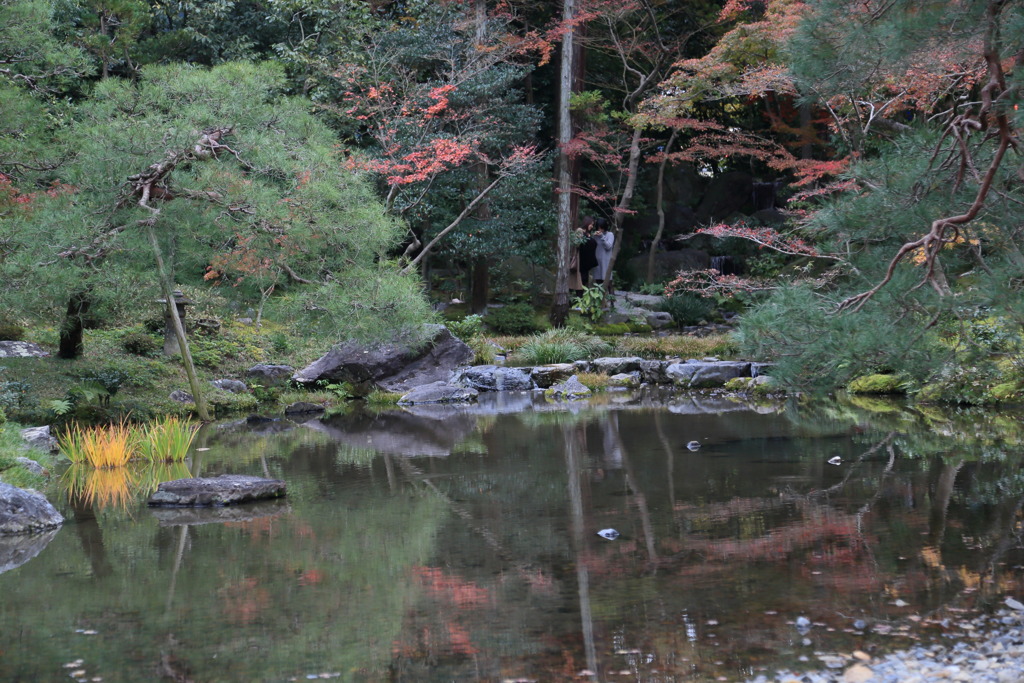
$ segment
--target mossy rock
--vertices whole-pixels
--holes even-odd
[[[750,389],[753,383],[754,378],[750,377],[735,377],[730,379],[725,383],[724,388],[729,391],[746,391]]]
[[[990,389],[990,394],[998,401],[1004,402],[1017,400],[1022,397],[1021,385],[1017,382],[1006,382],[996,385]]]
[[[850,404],[856,407],[869,412],[883,414],[899,413],[903,410],[903,406],[899,402],[889,398],[883,398],[872,396],[858,395],[848,397]]]
[[[941,402],[944,396],[945,386],[941,383],[930,383],[922,387],[915,395],[916,400],[922,402]]]
[[[628,323],[613,323],[611,324],[594,325],[593,329],[593,333],[600,336],[620,336],[632,331]]]
[[[851,381],[847,388],[850,393],[859,394],[900,394],[905,393],[902,378],[897,375],[885,374],[876,374],[859,377]]]

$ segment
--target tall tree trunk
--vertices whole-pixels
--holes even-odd
[[[209,414],[202,387],[199,382],[183,325],[178,313],[173,290],[164,263],[161,250],[152,223],[146,223],[149,238],[157,264],[159,278],[168,310],[181,351],[183,363],[192,393],[197,415],[201,421],[209,422],[211,418]]]
[[[575,52],[573,23],[576,11],[575,0],[563,0],[563,22],[565,29],[562,41],[559,89],[558,130],[558,233],[557,237],[555,294],[550,315],[551,323],[557,327],[564,326],[570,306],[568,284],[570,253],[570,239],[572,231],[572,182],[570,164],[566,149],[573,136],[570,102],[574,78],[574,60]]]
[[[84,291],[73,293],[69,299],[65,317],[59,332],[59,340],[58,357],[64,359],[71,359],[78,358],[83,352],[84,317],[88,314],[90,303],[88,293]]]
[[[656,190],[656,205],[658,217],[658,227],[649,249],[646,274],[646,281],[649,285],[654,282],[654,265],[657,248],[664,233],[665,222],[664,199],[664,176],[669,154],[679,130],[674,128],[663,150],[663,155],[659,165]]]
[[[616,208],[614,218],[614,226],[615,240],[606,273],[604,275],[604,287],[608,293],[613,293],[614,289],[613,277],[611,277],[617,257],[621,250],[624,218],[629,210],[635,190],[641,153],[640,146],[642,132],[640,128],[635,127],[630,144],[629,158],[627,168],[627,178],[625,187]]]

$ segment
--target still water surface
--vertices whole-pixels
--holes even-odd
[[[1010,595],[1023,599],[1021,422],[1015,415],[912,413],[878,402],[752,407],[724,399],[612,394],[581,403],[553,405],[532,394],[491,395],[472,408],[431,408],[352,414],[298,423],[210,425],[197,438],[190,466],[202,476],[235,473],[271,476],[288,482],[287,501],[210,511],[149,510],[142,494],[105,505],[102,491],[90,504],[57,488],[49,492],[69,521],[58,531],[0,551],[0,670],[1,681],[289,681],[316,677],[350,681],[741,681],[766,669],[821,667],[820,653],[882,650],[960,633],[962,616],[997,604]],[[814,623],[804,634],[793,623],[801,616]],[[604,528],[620,532],[615,541],[597,535]]]

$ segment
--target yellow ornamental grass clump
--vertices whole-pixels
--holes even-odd
[[[60,448],[73,463],[90,465],[97,468],[112,468],[123,467],[134,458],[139,457],[150,462],[182,462],[197,432],[194,423],[174,417],[167,417],[160,421],[140,427],[132,427],[123,421],[114,425],[84,428],[76,423],[59,439]]]
[[[128,463],[136,448],[137,437],[135,431],[123,421],[117,424],[104,427],[94,427],[84,428],[75,423],[59,440],[60,448],[74,464],[84,463],[99,468],[109,468],[122,467]]]

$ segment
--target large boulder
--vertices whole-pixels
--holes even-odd
[[[178,506],[193,507],[220,506],[281,497],[286,494],[286,486],[284,481],[245,475],[222,475],[214,478],[194,478],[180,479],[161,483],[156,491],[148,500],[149,506]]]
[[[25,428],[20,431],[21,437],[28,447],[47,452],[54,452],[58,450],[58,442],[56,438],[52,436],[49,424],[38,427]]]
[[[50,354],[35,343],[20,341],[0,341],[0,358],[35,357],[48,357]]]
[[[669,365],[664,371],[672,383],[689,388],[704,388],[724,386],[727,381],[736,377],[750,377],[751,363],[739,361],[688,361],[684,363],[676,363]]]
[[[210,384],[217,389],[228,392],[237,394],[248,393],[248,386],[243,382],[238,380],[225,378],[211,381]]]
[[[525,391],[532,390],[535,386],[529,372],[524,369],[491,365],[482,365],[465,368],[458,373],[451,383],[472,388],[478,391]]]
[[[337,346],[312,364],[294,374],[292,378],[296,383],[309,384],[321,381],[350,384],[361,394],[376,386],[390,392],[405,393],[418,386],[448,379],[455,369],[471,362],[474,356],[473,350],[463,342],[454,337],[444,325],[429,325],[429,341],[424,345],[390,344],[367,345],[351,342]]]
[[[248,369],[246,375],[248,379],[265,387],[278,386],[286,384],[289,380],[294,372],[294,368],[287,365],[263,364],[257,364]]]
[[[61,514],[38,492],[21,489],[11,485],[0,482],[0,536],[40,532],[60,526],[64,520]]]
[[[531,371],[531,378],[537,387],[546,389],[561,381],[567,379],[574,374],[579,371],[573,363],[559,363],[533,367]]]
[[[643,359],[636,357],[603,357],[592,360],[592,372],[608,375],[613,375],[623,373],[628,373],[640,370]]]

